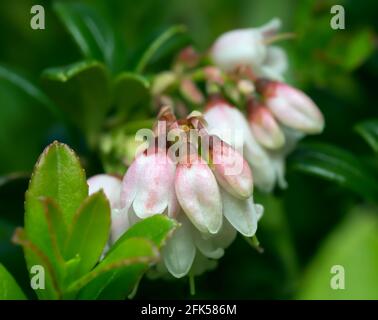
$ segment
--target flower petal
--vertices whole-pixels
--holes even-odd
[[[250,199],[242,200],[238,199],[227,193],[226,191],[222,190],[222,197],[224,214],[227,219],[234,228],[238,231],[245,236],[249,237],[253,236],[256,232],[257,228],[257,214],[255,206],[252,197],[248,198]]]
[[[270,85],[275,87],[271,90],[272,94],[266,98],[267,105],[273,113],[284,125],[303,132],[311,134],[320,133],[324,127],[324,119],[322,114],[313,101],[304,93],[292,87],[282,83],[274,83]]]
[[[120,203],[120,196],[122,183],[120,179],[116,177],[110,175],[104,174],[98,174],[88,179],[87,182],[89,189],[89,195],[90,195],[102,189],[109,201],[112,208],[119,208],[121,204]]]
[[[144,171],[140,173],[138,185],[135,193],[135,197],[133,203],[133,208],[137,216],[141,218],[145,218],[157,214],[163,213],[169,205],[167,204],[171,201],[174,190],[175,165],[165,153],[160,152],[150,155],[141,155],[141,157],[145,157]]]
[[[183,216],[178,220],[181,222],[181,226],[175,230],[171,238],[167,241],[166,245],[162,248],[162,255],[165,265],[170,273],[176,278],[180,278],[186,275],[189,271],[193,263],[196,252],[191,232],[191,227],[190,223],[184,215],[180,215]]]
[[[201,232],[213,234],[218,232],[221,227],[222,221],[222,206],[220,192],[216,179],[207,164],[202,161],[196,155],[196,158],[192,160],[190,164],[182,163],[178,164],[176,172],[175,187],[178,201],[187,216],[192,222]]]
[[[130,223],[128,215],[127,209],[123,208],[124,209],[112,209],[111,214],[111,223],[110,244],[114,244],[123,233],[130,227]]]
[[[270,192],[273,188],[275,183],[275,175],[267,152],[258,144],[251,131],[247,120],[239,110],[225,102],[220,102],[209,107],[204,116],[208,124],[208,129],[209,133],[217,136],[222,140],[226,142],[236,149],[240,153],[241,153],[248,162],[251,168],[255,185],[264,191]]]
[[[266,54],[266,47],[263,41],[263,34],[255,29],[251,28],[249,29],[240,29],[227,32],[220,36],[214,43],[211,53],[212,58],[217,66],[227,71],[232,70],[242,65],[252,66],[250,67],[256,66],[262,63]]]
[[[248,198],[252,195],[253,185],[252,173],[247,162],[245,160],[242,155],[229,145],[218,138],[218,137],[214,136],[212,137],[213,143],[212,154],[212,166],[214,174],[221,186],[236,197],[243,199]]]
[[[251,100],[248,111],[248,117],[252,132],[257,141],[264,147],[268,149],[276,149],[280,148],[284,145],[285,141],[285,136],[276,120],[271,112],[268,108],[264,106],[254,102]]]
[[[269,46],[267,49],[267,55],[263,65],[264,68],[268,68],[270,70],[271,74],[275,74],[277,78],[282,78],[282,74],[288,69],[288,60],[287,56],[285,52],[282,48],[275,46]]]
[[[226,248],[233,242],[235,238],[237,233],[234,227],[230,225],[226,218],[223,219],[222,227],[217,234],[213,235],[205,235],[201,233],[197,230],[193,230],[194,240],[197,247],[202,254],[207,257],[214,259],[218,259],[223,256],[225,247]]]

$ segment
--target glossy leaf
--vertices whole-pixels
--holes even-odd
[[[58,259],[63,261],[63,254],[68,231],[67,230],[67,226],[63,218],[63,215],[61,210],[54,200],[50,198],[42,198],[41,200],[43,203],[45,216],[49,231],[51,241],[52,249],[54,250],[55,256]]]
[[[349,189],[365,198],[376,200],[378,196],[378,181],[374,178],[374,174],[369,170],[362,161],[349,152],[332,145],[314,143],[312,144],[302,145],[296,152],[293,157],[290,164],[293,169],[329,180],[337,183]]]
[[[103,191],[100,191],[88,197],[81,205],[74,217],[71,229],[67,241],[65,256],[68,259],[73,258],[78,255],[80,257],[80,261],[77,266],[77,277],[79,277],[92,269],[99,259],[102,253],[109,236],[110,224],[110,205]]]
[[[86,134],[87,140],[90,146],[96,146],[98,135],[106,114],[110,106],[110,87],[109,76],[103,64],[95,61],[82,61],[65,67],[48,69],[42,75],[45,88],[47,92],[51,97],[61,108],[65,112],[72,122]]]
[[[159,248],[163,246],[167,238],[169,238],[174,230],[178,225],[176,221],[164,215],[158,214],[143,220],[137,223],[127,230],[117,241],[111,248],[108,255],[127,239],[134,237],[143,237],[151,241]]]
[[[72,225],[74,214],[88,193],[88,188],[83,170],[78,159],[72,150],[64,144],[54,142],[46,148],[40,157],[35,167],[26,193],[25,208],[25,229],[28,240],[35,246],[49,259],[56,270],[59,277],[58,281],[62,281],[63,271],[59,259],[57,259],[53,244],[51,240],[49,225],[45,213],[45,208],[40,198],[50,198],[54,200],[61,210],[64,222],[68,226]],[[33,259],[27,260],[29,269],[33,265],[41,263],[37,260],[41,255],[28,255]]]
[[[109,254],[89,273],[85,275],[80,279],[73,283],[69,288],[70,291],[77,291],[84,288],[79,294],[79,298],[84,299],[93,299],[98,298],[102,290],[109,280],[109,275],[111,276],[113,271],[118,270],[116,269],[122,270],[122,274],[126,275],[122,283],[119,283],[123,288],[125,294],[129,293],[140,278],[141,274],[151,263],[155,263],[159,257],[157,249],[150,241],[142,238],[131,238],[122,242],[120,246]]]
[[[144,273],[147,269],[147,266],[134,267],[134,272],[133,282],[130,282],[129,270],[115,270],[102,276],[97,280],[92,282],[84,291],[86,296],[95,297],[99,299],[124,299],[135,287]],[[143,220],[131,227],[111,248],[106,257],[113,255],[113,252],[117,252],[123,247],[125,242],[135,237],[142,237],[151,241],[160,249],[176,227],[177,227],[177,222],[162,215],[155,215]]]
[[[19,286],[16,281],[12,276],[0,262],[0,300],[24,300],[27,298],[26,297]]]
[[[13,243],[23,246],[25,258],[26,259],[29,271],[31,271],[33,266],[38,265],[43,267],[45,279],[44,288],[39,289],[35,290],[35,291],[39,298],[43,300],[48,299],[59,299],[62,297],[61,286],[62,275],[60,270],[57,269],[50,260],[48,256],[44,253],[40,247],[39,247],[28,238],[25,232],[22,228],[17,228],[14,234],[12,239]]]
[[[375,152],[378,152],[378,119],[370,119],[372,120],[367,120],[359,123],[355,126],[355,130],[360,134],[371,147]]]
[[[348,300],[352,299],[378,299],[378,254],[378,239],[377,232],[378,228],[377,209],[362,208],[356,208],[347,216],[345,221],[326,239],[314,259],[310,264],[301,285],[297,298],[302,299],[344,299]],[[344,279],[344,289],[331,288],[336,284],[341,284],[337,278],[338,276]]]

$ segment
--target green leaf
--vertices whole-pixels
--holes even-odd
[[[378,195],[378,184],[373,174],[359,159],[349,152],[335,146],[317,143],[310,144],[302,144],[293,156],[290,163],[292,168],[299,171],[316,176],[321,177],[327,180],[335,182],[348,189],[360,195],[365,198],[375,201]]]
[[[0,262],[0,300],[24,300],[28,299],[26,297],[19,286],[16,281],[12,276]]]
[[[72,224],[74,215],[76,211],[88,193],[88,187],[86,181],[84,170],[82,169],[78,159],[72,150],[67,146],[58,142],[54,142],[46,148],[40,157],[35,167],[26,193],[25,208],[25,230],[29,241],[33,243],[51,262],[58,277],[58,282],[61,283],[64,271],[61,267],[60,261],[56,258],[56,251],[51,240],[49,225],[45,213],[45,208],[40,198],[49,198],[53,199],[62,211],[63,220],[68,227]],[[27,259],[29,270],[32,265],[41,263],[37,260],[41,255],[30,255],[31,260]]]
[[[111,102],[110,83],[108,74],[103,64],[95,61],[82,61],[77,63],[63,67],[49,69],[44,71],[42,75],[44,85],[48,94],[61,108],[65,112],[72,122],[86,134],[87,140],[90,146],[94,147],[97,143],[98,135]]]
[[[64,250],[65,242],[67,238],[67,227],[65,222],[63,218],[63,215],[61,210],[54,200],[49,198],[42,198],[41,200],[44,206],[44,211],[47,224],[51,241],[52,249],[54,251],[54,255],[59,262],[63,264],[63,254]]]
[[[318,253],[310,264],[303,280],[298,295],[298,299],[352,299],[378,299],[378,254],[378,238],[377,233],[378,227],[377,208],[365,208],[361,207],[355,209],[347,216],[345,220],[325,241]],[[344,269],[345,283],[345,289],[340,289],[336,290],[331,288],[331,279],[337,275],[331,272],[332,266],[340,266]]]
[[[177,52],[178,48],[183,46],[189,42],[187,34],[187,30],[185,26],[179,25],[170,28],[164,32],[158,37],[153,41],[144,53],[138,63],[135,69],[137,73],[141,73],[145,70],[148,65],[155,63],[165,55],[174,50]]]
[[[54,115],[56,119],[60,118],[59,110],[44,94],[39,88],[12,70],[0,65],[0,99],[1,103],[0,112],[0,174],[17,171],[31,171],[36,160],[47,138],[47,133],[54,123]]]
[[[124,299],[132,291],[139,281],[144,273],[147,269],[147,266],[134,267],[136,268],[133,272],[134,276],[131,283],[130,280],[130,270],[114,270],[114,271],[101,276],[98,280],[92,282],[83,292],[83,297],[90,297],[100,299]],[[110,249],[106,257],[111,256],[116,252],[119,252],[124,245],[125,242],[136,237],[142,237],[151,241],[160,249],[164,244],[167,239],[178,225],[176,221],[169,218],[163,215],[156,215],[143,220],[131,227]]]
[[[109,254],[113,251],[126,240],[130,238],[137,237],[142,237],[147,239],[151,241],[159,248],[163,246],[167,238],[171,236],[173,231],[177,228],[178,224],[175,220],[171,219],[164,215],[158,214],[143,220],[134,225],[125,232],[114,244],[111,248],[108,254]]]
[[[372,120],[367,120],[359,123],[355,126],[355,130],[361,135],[372,148],[375,152],[378,152],[378,119],[370,119]]]
[[[21,228],[17,228],[14,234],[12,239],[13,243],[17,244],[22,246],[24,250],[25,258],[27,262],[29,272],[31,271],[33,266],[37,265],[42,266],[44,270],[45,280],[45,288],[36,290],[39,299],[59,299],[62,295],[60,287],[60,278],[62,275],[57,273],[61,271],[55,268],[47,255],[34,243],[27,238],[25,231]]]
[[[68,259],[73,258],[78,255],[80,258],[77,268],[77,277],[81,276],[92,269],[99,259],[108,240],[110,228],[110,205],[103,191],[100,191],[88,197],[81,205],[73,220],[72,228],[68,238],[65,252],[65,256]]]
[[[120,116],[122,119],[133,112],[137,111],[137,109],[145,109],[149,104],[151,96],[150,93],[150,85],[148,81],[142,76],[134,73],[122,72],[116,79],[114,85],[114,98],[115,104],[120,112]]]
[[[157,262],[159,255],[156,247],[148,240],[141,238],[131,238],[122,242],[118,249],[113,251],[109,254],[90,272],[72,284],[67,290],[75,292],[83,288],[79,295],[79,299],[93,299],[98,298],[103,288],[109,280],[109,275],[112,275],[112,271],[119,269],[126,276],[123,278],[124,282],[118,284],[122,286],[122,287],[125,294],[130,293],[134,285],[138,282],[142,272],[147,268],[149,264]]]
[[[114,31],[106,20],[94,10],[90,7],[82,3],[72,3],[56,2],[53,6],[54,10],[78,46],[85,58],[103,61],[113,70],[119,70],[123,60],[124,55]]]

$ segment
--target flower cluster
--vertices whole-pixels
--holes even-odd
[[[163,264],[174,277],[182,277],[190,271],[196,256],[202,255],[202,258],[220,259],[225,249],[234,239],[237,231],[248,237],[253,236],[257,229],[257,223],[263,212],[262,206],[253,203],[253,182],[252,173],[249,166],[240,153],[228,144],[206,131],[206,124],[199,112],[191,113],[186,119],[177,120],[169,108],[164,108],[161,113],[158,124],[153,132],[153,138],[147,149],[137,155],[122,180],[108,175],[100,175],[88,179],[90,193],[102,188],[109,199],[112,209],[112,227],[110,245],[130,226],[141,219],[157,214],[165,214],[179,221],[181,226],[168,241],[163,250]],[[159,126],[165,129],[160,131]]]
[[[90,192],[103,188],[112,206],[112,227],[109,245],[113,244],[125,230],[141,219],[157,214],[164,214],[179,221],[181,225],[162,249],[162,262],[158,267],[159,272],[166,271],[176,277],[181,277],[189,273],[200,273],[212,266],[209,262],[220,258],[238,232],[247,237],[255,236],[258,221],[263,212],[263,206],[253,203],[253,185],[264,191],[270,191],[277,185],[286,187],[284,172],[286,156],[304,135],[320,133],[324,126],[323,116],[313,101],[304,93],[283,82],[283,75],[288,65],[285,51],[271,44],[284,36],[277,33],[280,27],[280,20],[274,19],[266,25],[259,28],[230,31],[219,37],[209,51],[210,56],[197,53],[193,48],[186,48],[179,53],[171,69],[153,76],[151,91],[156,108],[159,112],[158,120],[142,149],[137,153],[122,180],[108,175],[95,176],[88,180]],[[199,109],[204,113],[190,110]]]
[[[299,90],[283,82],[283,74],[287,68],[287,57],[283,50],[269,44],[280,36],[276,34],[281,24],[277,18],[260,28],[231,31],[221,36],[216,40],[211,52],[214,63],[223,71],[223,77],[237,83],[239,92],[243,95],[242,103],[246,116],[235,106],[222,97],[219,93],[210,98],[206,106],[205,118],[211,128],[217,128],[220,133],[220,137],[229,142],[224,134],[229,129],[242,131],[243,140],[237,141],[238,147],[244,149],[244,153],[254,173],[254,181],[257,187],[265,191],[271,191],[277,182],[283,189],[287,184],[284,177],[285,159],[288,153],[292,151],[298,141],[306,134],[316,134],[321,132],[324,127],[323,115],[313,101],[305,94]]]

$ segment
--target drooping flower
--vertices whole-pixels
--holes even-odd
[[[313,101],[305,94],[301,91],[284,83],[265,79],[259,79],[256,83],[256,87],[259,93],[262,95],[266,105],[281,123],[286,126],[307,134],[313,134],[320,133],[324,127],[324,119],[322,114]]]
[[[211,56],[215,64],[226,72],[232,71],[242,66],[246,66],[251,68],[255,76],[260,77],[267,77],[280,80],[287,68],[287,57],[285,52],[278,47],[269,45],[269,39],[275,35],[281,26],[280,20],[276,18],[259,28],[240,29],[227,32],[222,35],[215,41],[211,51]]]
[[[269,156],[262,146],[256,140],[252,133],[248,123],[244,115],[239,110],[224,99],[218,96],[210,98],[208,103],[204,115],[206,121],[210,132],[211,132],[240,152],[241,151],[251,167],[253,173],[254,183],[257,187],[265,191],[270,191],[274,187],[275,181],[275,177]]]
[[[254,136],[259,143],[264,147],[268,149],[276,149],[280,148],[284,145],[285,141],[285,137],[277,121],[270,110],[265,106],[254,98],[250,98],[247,104],[248,116],[249,122]]]
[[[138,154],[123,178],[120,199],[121,207],[120,212],[128,217],[129,225],[141,219],[157,214],[165,214],[178,220],[182,225],[167,242],[162,255],[165,267],[174,277],[182,277],[188,273],[199,254],[211,259],[219,259],[223,254],[225,249],[233,240],[237,231],[246,236],[251,237],[256,233],[258,220],[262,213],[262,206],[254,204],[252,195],[253,189],[252,172],[241,154],[218,137],[212,135],[207,131],[205,122],[200,113],[193,113],[185,119],[177,120],[168,108],[160,116],[160,120],[166,123],[167,132],[179,129],[182,139],[177,148],[177,140],[172,141],[166,137],[166,149],[162,148],[155,140],[144,152]],[[199,145],[196,139],[192,140],[192,130],[202,139]],[[163,137],[155,131],[155,139]],[[113,242],[118,237],[112,236]]]

